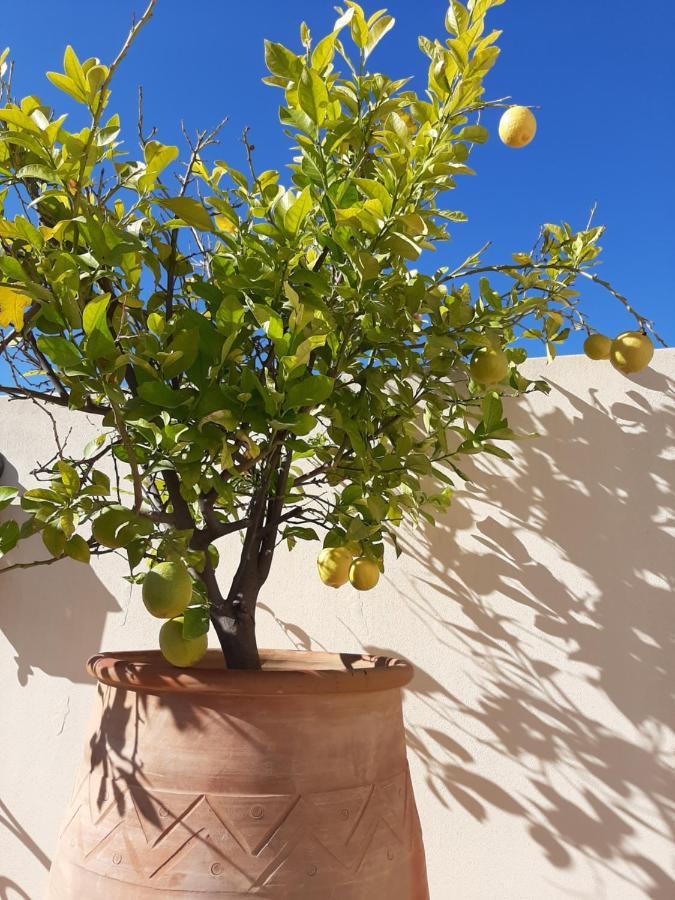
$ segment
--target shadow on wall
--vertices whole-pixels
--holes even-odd
[[[119,604],[103,585],[90,566],[64,559],[53,565],[28,570],[22,569],[6,574],[0,574],[0,630],[14,647],[18,681],[24,686],[35,668],[43,670],[46,674],[66,678],[73,682],[91,682],[84,668],[85,657],[100,646],[106,615],[120,609]],[[9,564],[49,558],[39,535],[23,542],[12,552]],[[6,460],[0,483],[18,487],[17,473],[10,461]],[[12,506],[0,515],[22,521],[26,515]]]
[[[2,799],[0,797],[0,825],[6,829],[29,850],[38,864],[48,871],[51,865],[51,860],[35,842],[28,832],[24,829]],[[17,898],[24,898],[30,900],[29,896],[12,880],[0,874],[0,900],[17,900]]]
[[[448,807],[457,804],[482,823],[495,808],[519,818],[550,863],[561,870],[573,865],[572,853],[583,855],[597,872],[603,865],[655,900],[673,900],[675,882],[655,860],[647,858],[634,836],[642,831],[672,843],[675,833],[675,787],[672,737],[675,664],[672,596],[675,568],[673,471],[675,456],[675,404],[668,401],[655,413],[638,391],[628,391],[627,400],[604,408],[594,391],[590,404],[554,385],[572,407],[574,422],[559,408],[538,415],[516,410],[510,419],[522,430],[543,435],[525,446],[523,457],[497,479],[492,465],[480,478],[488,496],[497,496],[508,526],[492,516],[481,492],[473,495],[483,503],[457,501],[444,525],[424,530],[407,549],[430,574],[406,598],[429,630],[430,641],[443,641],[459,669],[472,673],[474,698],[468,701],[420,670],[411,688],[448,726],[442,730],[411,728],[408,747],[422,760],[430,788]],[[484,775],[489,754],[499,755],[495,766],[518,766],[518,799]],[[467,529],[488,554],[481,556],[460,546],[454,534]],[[563,564],[564,582],[536,557],[552,549]],[[424,598],[426,594],[447,597],[448,617],[439,616],[439,605]],[[654,388],[673,391],[673,383],[654,373]],[[478,763],[468,748],[480,750]]]

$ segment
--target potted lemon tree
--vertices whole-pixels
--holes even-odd
[[[99,712],[53,871],[51,897],[213,896],[426,898],[421,836],[406,768],[399,692],[412,670],[401,661],[358,656],[260,651],[255,638],[256,604],[280,542],[319,541],[318,574],[331,587],[374,588],[401,523],[432,522],[449,507],[465,454],[508,456],[503,443],[514,439],[503,405],[547,385],[521,375],[528,340],[540,341],[551,358],[573,328],[588,332],[587,353],[630,373],[649,364],[651,324],[594,271],[602,228],[544,225],[533,250],[490,265],[478,254],[434,269],[419,260],[465,218],[439,202],[467,174],[473,148],[488,139],[484,112],[498,109],[500,138],[507,147],[524,148],[536,135],[532,109],[485,99],[483,82],[500,52],[485,17],[501,0],[452,1],[447,11],[445,40],[419,39],[429,67],[425,95],[373,69],[370,56],[395,22],[348,1],[330,33],[315,42],[303,24],[298,49],[266,43],[267,83],[280,90],[280,120],[294,149],[287,184],[277,171],[259,171],[246,133],[247,171],[230,167],[214,150],[219,128],[187,137],[186,156],[138,128],[140,152],[130,156],[118,116],[109,112],[112,77],[154,9],[152,1],[110,66],[65,51],[63,70],[46,76],[89,116],[87,128],[69,132],[65,117],[33,96],[13,98],[5,52],[0,117],[0,316],[4,395],[99,417],[100,433],[75,456],[60,451],[31,490],[0,489],[0,504],[21,503],[22,524],[7,513],[0,527],[0,553],[9,554],[19,541],[39,534],[46,550],[36,566],[70,559],[86,565],[100,553],[123,553],[149,613],[162,621],[156,650],[98,655],[88,665],[99,682]],[[577,287],[580,279],[605,285],[635,319],[634,330],[611,340],[590,330]],[[239,558],[220,560],[216,543],[236,531],[241,537]],[[206,652],[211,627],[222,649]]]

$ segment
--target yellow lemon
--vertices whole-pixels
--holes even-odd
[[[338,588],[345,584],[348,580],[350,567],[353,559],[353,553],[346,547],[336,547],[334,548],[324,548],[320,553],[317,560],[317,566],[320,577],[323,583],[334,588]]]
[[[478,383],[488,385],[498,383],[506,377],[509,368],[507,356],[501,351],[493,348],[481,347],[473,354],[470,364],[470,372],[473,379]]]
[[[143,601],[149,613],[157,618],[172,619],[184,612],[192,597],[192,581],[186,566],[180,562],[163,562],[151,569],[143,581],[142,595]]]
[[[192,666],[201,660],[206,653],[208,646],[208,638],[206,634],[190,639],[183,638],[183,617],[179,616],[164,623],[160,630],[159,639],[160,649],[165,659],[172,665],[183,668]]]
[[[609,356],[611,363],[616,369],[624,374],[637,373],[649,365],[654,353],[653,344],[647,335],[636,331],[621,333],[612,343]]]
[[[360,591],[366,591],[370,590],[376,586],[380,577],[380,571],[376,564],[368,558],[362,557],[355,560],[352,564],[349,571],[349,579],[353,587]]]
[[[529,144],[536,134],[537,126],[536,118],[529,108],[521,106],[512,106],[503,113],[499,125],[499,137],[506,146],[513,148],[521,148]]]
[[[585,341],[583,347],[585,355],[592,360],[605,360],[609,358],[612,343],[611,339],[601,334],[598,333],[590,335]]]

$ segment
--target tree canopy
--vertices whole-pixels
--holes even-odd
[[[352,544],[381,567],[384,549],[403,520],[430,522],[449,505],[466,454],[508,455],[503,443],[515,438],[504,415],[504,399],[547,388],[520,373],[529,339],[553,357],[573,327],[588,329],[577,285],[579,277],[604,283],[645,328],[648,323],[594,273],[603,228],[545,224],[532,247],[500,265],[486,265],[480,253],[433,268],[430,255],[466,217],[445,204],[460,178],[472,175],[473,148],[489,139],[480,114],[507,101],[485,99],[484,79],[497,61],[499,32],[487,29],[488,10],[504,0],[450,2],[444,41],[419,38],[429,62],[427,91],[419,97],[404,78],[391,78],[372,69],[374,52],[395,21],[383,11],[368,17],[359,5],[347,1],[331,33],[314,42],[303,24],[298,51],[266,42],[267,83],[281,91],[280,121],[293,147],[289,172],[257,171],[250,134],[244,133],[249,169],[240,172],[218,157],[218,128],[186,137],[187,157],[137,126],[140,154],[132,153],[117,115],[109,113],[111,79],[154,6],[135,25],[118,58],[108,67],[95,58],[82,61],[67,47],[62,71],[47,76],[91,121],[79,131],[68,131],[66,116],[44,105],[37,96],[12,99],[9,61],[4,53],[0,141],[0,316],[1,346],[13,378],[0,392],[99,415],[101,434],[76,456],[62,446],[43,474],[46,483],[20,497],[27,520],[0,524],[0,551],[7,553],[21,539],[40,531],[50,560],[123,550],[138,581],[151,561],[181,558],[193,569],[196,599],[185,618],[186,635],[202,634],[215,610],[235,617],[249,603],[220,592],[214,542],[226,533],[243,532],[242,560],[233,580],[240,593],[254,559],[257,587],[266,579],[276,541],[320,540],[326,547]],[[504,353],[507,373],[494,384],[478,383],[470,361],[481,347]],[[13,489],[1,488],[3,505],[15,499]],[[105,459],[120,476],[111,481]]]

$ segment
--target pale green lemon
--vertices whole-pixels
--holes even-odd
[[[183,617],[179,616],[164,623],[160,629],[159,638],[160,649],[165,659],[174,666],[184,668],[193,666],[202,659],[206,653],[208,645],[208,638],[206,634],[190,639],[183,638]]]
[[[585,341],[583,347],[585,355],[592,360],[605,360],[609,358],[612,343],[611,339],[602,334],[597,333],[590,335]]]
[[[481,347],[473,354],[470,364],[470,372],[473,379],[478,383],[488,385],[498,383],[506,377],[509,368],[507,356],[501,351],[493,348]]]
[[[373,589],[378,583],[380,576],[380,572],[378,567],[372,560],[362,557],[355,560],[352,564],[349,571],[349,579],[353,587],[360,591],[367,591]]]
[[[624,374],[631,374],[639,372],[648,366],[654,354],[654,346],[647,335],[636,331],[621,333],[612,343],[609,356],[611,363],[616,369]]]
[[[186,567],[183,563],[170,561],[158,564],[148,572],[143,583],[142,598],[148,612],[157,618],[172,619],[184,612],[192,597],[192,580]]]
[[[522,148],[529,144],[536,134],[537,126],[536,118],[529,108],[521,106],[512,106],[504,112],[499,123],[499,137],[506,146],[513,148]]]
[[[324,548],[320,553],[317,560],[317,566],[320,577],[323,583],[334,588],[339,588],[347,582],[349,577],[349,571],[353,558],[353,553],[346,547],[336,547],[334,548]]]

